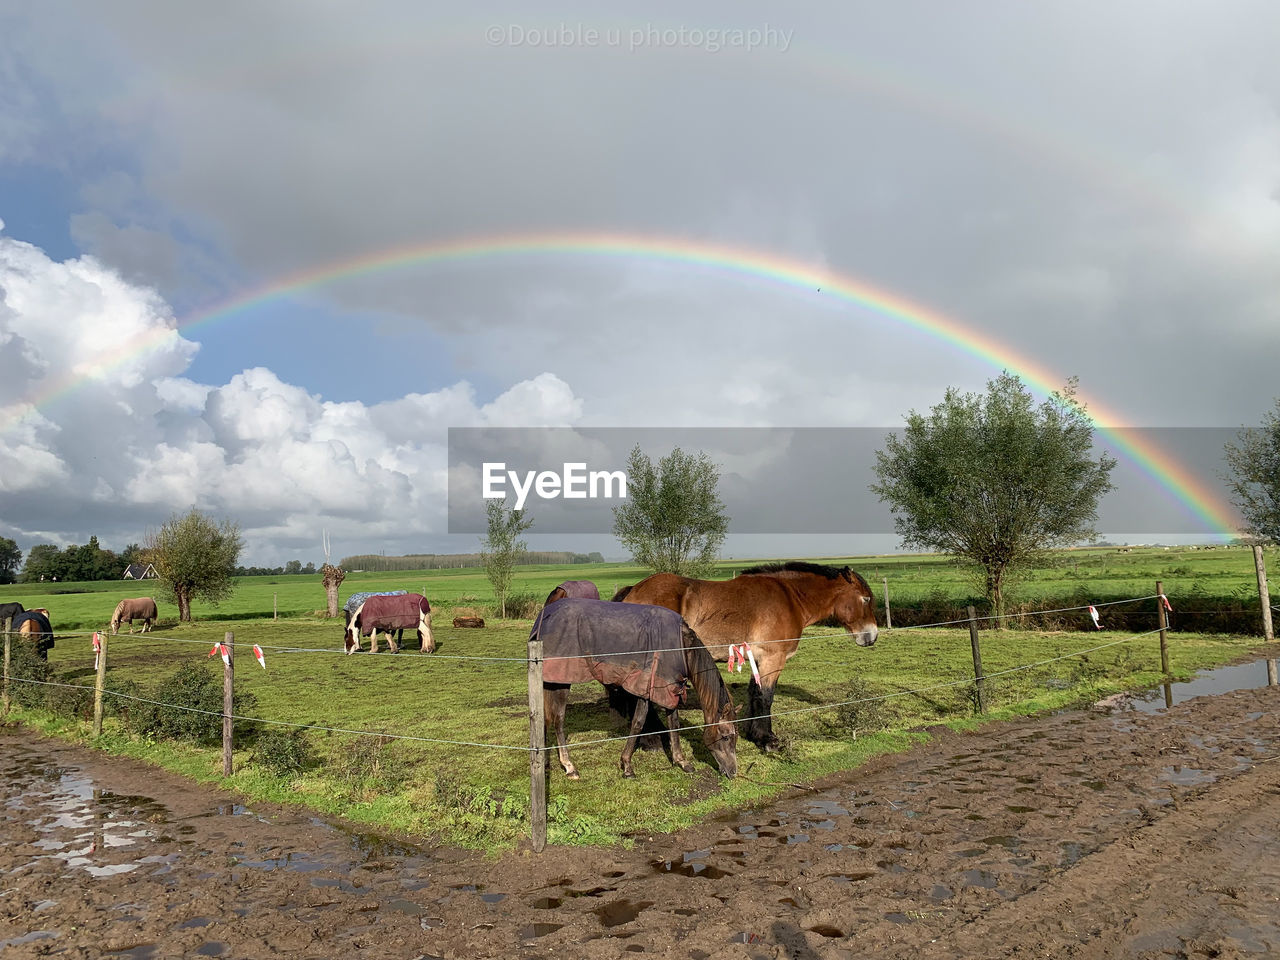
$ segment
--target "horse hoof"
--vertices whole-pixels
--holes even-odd
[[[677,764],[680,770],[686,773],[693,773],[695,769],[693,764],[689,762],[685,762]]]
[[[571,771],[566,774],[567,779],[574,781],[580,780],[580,774],[576,771]]]
[[[772,737],[762,742],[761,747],[762,751],[767,754],[777,753],[781,748],[780,742],[776,737]]]
[[[635,774],[634,770],[623,769],[622,773],[623,779],[634,779],[636,775]]]

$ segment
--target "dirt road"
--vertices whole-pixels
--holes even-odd
[[[931,743],[762,809],[670,836],[642,838],[630,852],[551,848],[539,857],[521,850],[495,861],[457,850],[425,849],[374,838],[279,807],[239,807],[225,795],[155,770],[9,729],[0,730],[0,952],[6,957],[44,956],[382,958],[446,957],[613,958],[627,954],[677,958],[1248,957],[1280,954],[1280,687],[1196,699],[1152,715],[1130,711],[1074,713],[1001,725],[966,736],[941,731]]]

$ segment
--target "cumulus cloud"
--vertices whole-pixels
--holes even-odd
[[[464,381],[382,403],[334,402],[283,380],[267,367],[251,366],[220,384],[201,384],[184,376],[198,347],[179,333],[170,309],[154,290],[131,283],[90,256],[59,263],[34,246],[0,234],[0,337],[4,391],[0,419],[0,529],[27,547],[41,539],[81,542],[92,534],[117,547],[143,538],[145,529],[192,505],[242,522],[251,555],[264,563],[304,549],[314,553],[321,527],[328,528],[342,551],[422,549],[425,538],[445,532],[446,430],[451,425],[568,426],[583,416],[583,404],[567,383],[552,373],[541,373],[485,401]]]

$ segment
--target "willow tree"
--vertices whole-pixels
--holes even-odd
[[[676,447],[655,466],[637,445],[630,454],[626,465],[627,485],[626,501],[614,508],[614,535],[630,552],[636,563],[658,572],[669,572],[692,577],[705,577],[713,573],[730,523],[718,493],[719,469],[704,452],[689,454]]]
[[[1084,404],[1078,398],[1075,377],[1038,406],[1018,377],[1005,372],[988,384],[985,396],[948,389],[943,400],[926,415],[911,411],[901,436],[891,433],[873,468],[880,481],[870,487],[892,510],[896,531],[906,547],[937,550],[978,565],[992,613],[1004,623],[1006,583],[1011,573],[1044,562],[1046,550],[1093,539],[1099,499],[1113,487],[1109,478],[1116,461],[1105,453],[1095,458],[1092,451],[1093,427]]]
[[[1227,480],[1233,503],[1240,511],[1244,522],[1244,532],[1255,540],[1280,544],[1280,400],[1276,401],[1275,409],[1266,415],[1259,427],[1242,429],[1237,435],[1236,442],[1225,445],[1225,460],[1232,471]]]
[[[327,616],[331,617],[337,617],[339,612],[338,597],[339,586],[345,578],[345,573],[340,566],[331,565],[330,558],[331,550],[328,532],[324,530],[322,534],[322,544],[325,558],[325,562],[320,571],[327,602]]]
[[[184,515],[174,515],[157,531],[148,533],[143,553],[144,561],[153,565],[165,597],[179,607],[180,621],[191,622],[191,600],[199,599],[215,605],[234,591],[234,573],[243,544],[238,525],[231,521],[217,523],[193,508]]]
[[[527,552],[527,542],[519,538],[534,522],[523,510],[507,508],[503,499],[491,499],[486,502],[487,526],[487,535],[481,539],[481,562],[499,605],[499,615],[505,620],[507,612],[506,602],[514,576],[515,567]]]

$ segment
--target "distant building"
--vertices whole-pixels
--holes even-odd
[[[136,580],[157,578],[158,576],[152,564],[130,564],[125,570],[122,579],[134,579]]]

